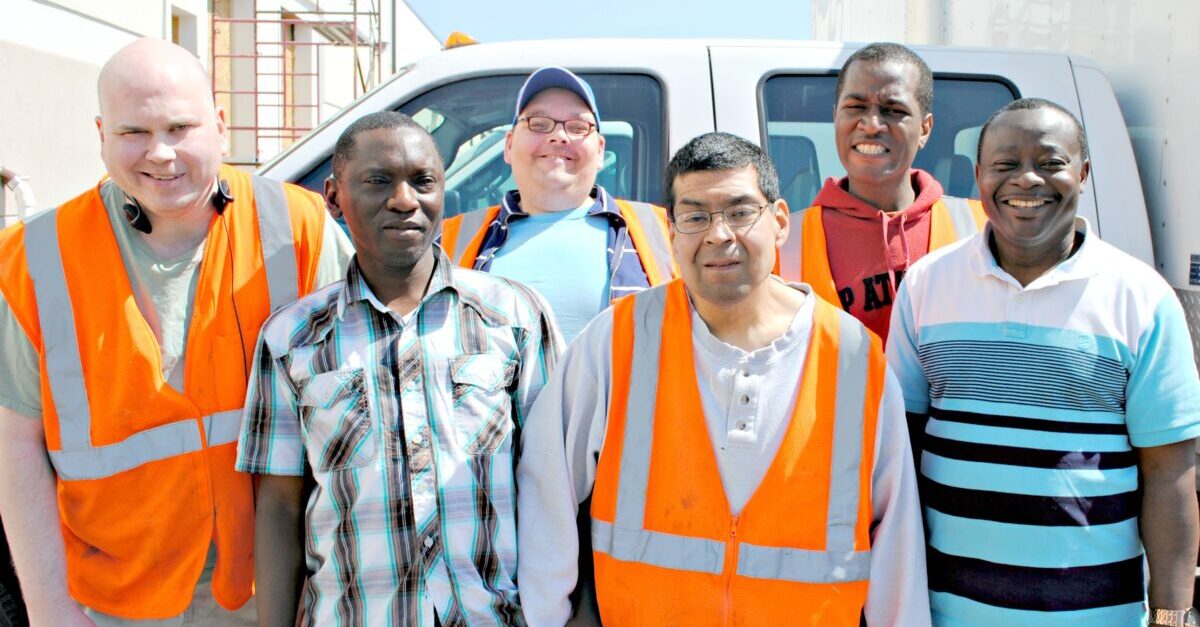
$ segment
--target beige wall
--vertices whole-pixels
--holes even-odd
[[[26,85],[25,89],[5,89],[10,93],[23,90],[27,95],[23,103],[14,105],[10,99],[5,105],[5,114],[0,116],[0,164],[29,178],[40,208],[58,204],[95,182],[104,171],[99,155],[99,143],[93,120],[97,110],[95,84],[97,69],[94,65],[0,41],[0,86]],[[47,75],[55,77],[52,83],[46,80]]]

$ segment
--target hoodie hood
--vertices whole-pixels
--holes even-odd
[[[886,221],[897,218],[904,213],[906,223],[931,210],[933,204],[943,196],[943,189],[939,182],[930,174],[920,169],[911,169],[910,180],[916,195],[913,204],[899,211],[889,213],[883,212],[847,191],[848,185],[848,178],[835,179],[831,177],[827,180],[815,199],[814,204],[837,211],[845,215],[865,220]]]

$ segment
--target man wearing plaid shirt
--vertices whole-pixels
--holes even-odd
[[[298,611],[304,625],[522,625],[516,587],[515,464],[514,435],[557,358],[562,340],[549,309],[537,293],[507,279],[454,267],[434,242],[443,207],[444,170],[431,136],[404,114],[382,111],[357,120],[342,135],[335,149],[334,172],[324,189],[331,212],[345,217],[358,253],[343,282],[329,286],[276,313],[262,328],[239,446],[238,469],[259,475],[256,521],[256,574],[260,625],[293,625]]]

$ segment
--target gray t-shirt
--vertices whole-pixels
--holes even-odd
[[[182,392],[184,377],[184,352],[204,245],[202,240],[194,249],[174,258],[164,259],[156,255],[124,216],[125,193],[110,180],[101,184],[101,195],[111,223],[117,225],[114,231],[139,309],[156,336],[162,353],[163,376],[173,388]],[[0,292],[0,405],[23,415],[40,418],[42,414],[40,370],[36,351]],[[315,279],[314,289],[342,279],[353,253],[350,241],[331,218],[324,221],[323,241]]]

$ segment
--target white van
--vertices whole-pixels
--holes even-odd
[[[496,203],[512,182],[499,145],[511,122],[516,94],[525,76],[541,65],[564,65],[586,78],[594,87],[609,149],[600,183],[616,196],[654,202],[662,201],[664,168],[671,154],[694,136],[716,130],[734,133],[765,146],[778,166],[783,192],[794,212],[807,207],[826,177],[844,175],[833,144],[832,114],[837,70],[858,44],[776,41],[625,40],[613,39],[512,42],[474,45],[446,50],[414,63],[351,105],[260,170],[269,177],[297,182],[320,192],[337,137],[352,121],[369,112],[390,109],[407,113],[429,128],[448,164],[446,216]],[[1055,101],[1078,115],[1088,131],[1094,173],[1079,210],[1105,239],[1150,264],[1153,256],[1146,211],[1128,132],[1109,82],[1094,62],[1064,53],[914,46],[935,75],[934,130],[927,147],[918,154],[915,165],[932,173],[951,196],[976,196],[973,168],[979,127],[994,110],[1013,98],[1035,96]]]

